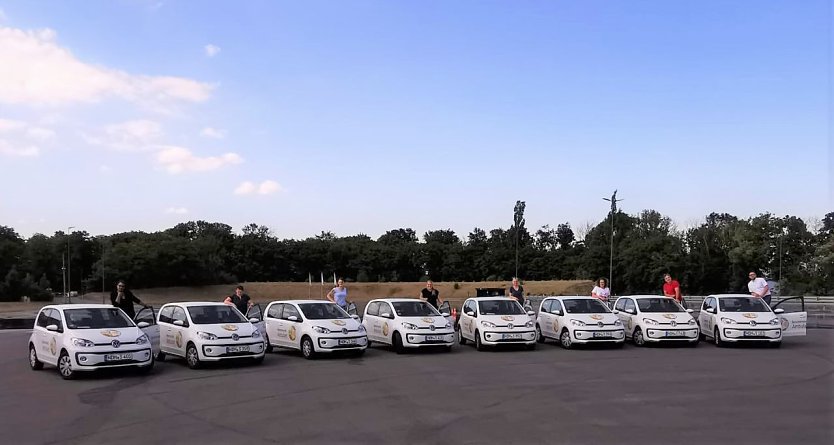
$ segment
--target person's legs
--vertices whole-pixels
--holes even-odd
[[[763,296],[763,300],[770,306],[771,302],[771,296],[770,294]]]

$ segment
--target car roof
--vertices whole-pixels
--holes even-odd
[[[104,309],[113,308],[116,306],[105,304],[58,304],[56,305],[48,305],[43,307],[42,309],[50,308],[62,310],[67,309]]]
[[[726,298],[753,297],[749,294],[714,294],[712,295],[708,295],[708,297],[721,298]]]
[[[175,305],[184,307],[205,306],[226,306],[226,303],[220,302],[169,302],[162,306]]]
[[[298,299],[300,300],[278,300],[272,301],[268,304],[281,303],[306,304],[314,303],[331,304],[336,304],[328,300],[324,300]]]
[[[646,298],[663,298],[672,299],[671,297],[667,297],[662,295],[654,295],[645,294],[641,295],[626,295],[618,297],[618,298],[622,298],[626,297],[631,298],[641,298],[639,299]]]
[[[547,299],[589,299],[598,300],[598,298],[590,296],[586,296],[586,295],[581,296],[575,295],[577,296],[548,296],[544,298]]]
[[[481,301],[500,300],[509,300],[516,301],[516,300],[510,297],[506,296],[486,296],[484,297],[471,297],[468,299],[473,300]]]
[[[416,298],[400,297],[390,297],[392,298],[387,298],[375,299],[371,301],[382,301],[391,303],[398,302],[411,302],[418,301],[423,302],[423,300],[420,300]]]

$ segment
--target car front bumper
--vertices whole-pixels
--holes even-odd
[[[646,334],[643,339],[648,342],[691,342],[699,340],[699,329],[696,327],[690,327],[679,329],[672,329],[660,327],[646,327]]]
[[[143,367],[151,364],[153,356],[152,350],[149,348],[131,349],[111,349],[103,350],[99,347],[92,351],[80,350],[75,350],[71,355],[74,361],[73,365],[75,370],[91,370],[107,368],[137,366]],[[129,353],[129,358],[125,357]]]
[[[782,341],[781,328],[778,327],[765,329],[755,328],[748,328],[746,329],[734,327],[733,328],[725,327],[723,331],[725,341],[734,342],[743,341],[762,342],[760,341],[775,342]],[[756,335],[750,335],[750,333],[756,333]]]
[[[262,357],[265,352],[265,343],[261,341],[253,342],[219,342],[203,343],[198,349],[201,361],[217,361],[226,359],[243,358],[255,358]],[[242,348],[248,347],[248,350],[239,350]]]
[[[599,343],[612,342],[616,343],[625,341],[625,333],[624,329],[588,329],[586,326],[581,328],[572,329],[573,341],[575,343]]]
[[[329,352],[345,350],[358,350],[367,348],[368,340],[366,335],[361,335],[357,336],[320,337],[316,339],[317,346],[316,349],[317,352]],[[356,342],[345,344],[345,340]]]
[[[483,344],[488,345],[511,344],[534,344],[536,340],[536,333],[533,329],[529,331],[486,331],[479,333],[482,337],[481,339]],[[518,336],[521,338],[506,338],[507,335]]]
[[[451,346],[455,340],[455,332],[452,330],[435,331],[430,333],[411,333],[405,330],[403,345],[405,347],[416,347],[439,346]]]

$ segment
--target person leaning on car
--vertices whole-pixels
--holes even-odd
[[[752,296],[755,297],[762,298],[769,306],[771,301],[771,292],[769,287],[765,279],[757,276],[757,275],[754,271],[750,271],[748,275],[750,280],[748,284],[748,289]]]
[[[121,280],[117,282],[115,290],[111,291],[110,297],[112,305],[123,310],[131,319],[135,319],[134,303],[146,307],[148,307],[126,287],[126,283]]]
[[[680,285],[678,281],[673,279],[669,273],[664,274],[663,295],[675,299],[679,303],[686,309],[686,304],[681,294]]]
[[[524,296],[524,291],[523,286],[519,285],[519,280],[516,276],[512,279],[512,283],[508,290],[509,296],[519,302],[523,306],[525,301]]]
[[[433,287],[433,281],[427,280],[425,288],[421,290],[420,298],[424,299],[431,305],[437,309],[443,302],[439,295],[439,291]]]
[[[234,305],[242,314],[246,314],[248,310],[253,304],[252,304],[250,296],[244,293],[244,287],[239,285],[235,288],[235,293],[227,297],[224,301],[225,304],[230,305]]]

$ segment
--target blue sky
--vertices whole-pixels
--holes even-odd
[[[450,227],[463,237],[474,227],[509,227],[516,199],[526,200],[528,228],[570,221],[575,227],[603,220],[608,208],[601,198],[619,188],[625,212],[656,209],[682,226],[695,225],[712,210],[747,217],[764,212],[817,218],[834,209],[831,136],[831,1],[708,1],[480,1],[206,2],[121,0],[79,2],[1,1],[0,12],[0,224],[14,226],[23,236],[75,226],[94,234],[162,229],[187,220],[221,221],[237,229],[250,222],[267,225],[280,237],[306,238],[326,229],[341,235],[365,233],[375,237],[389,229],[410,226],[419,232]]]

